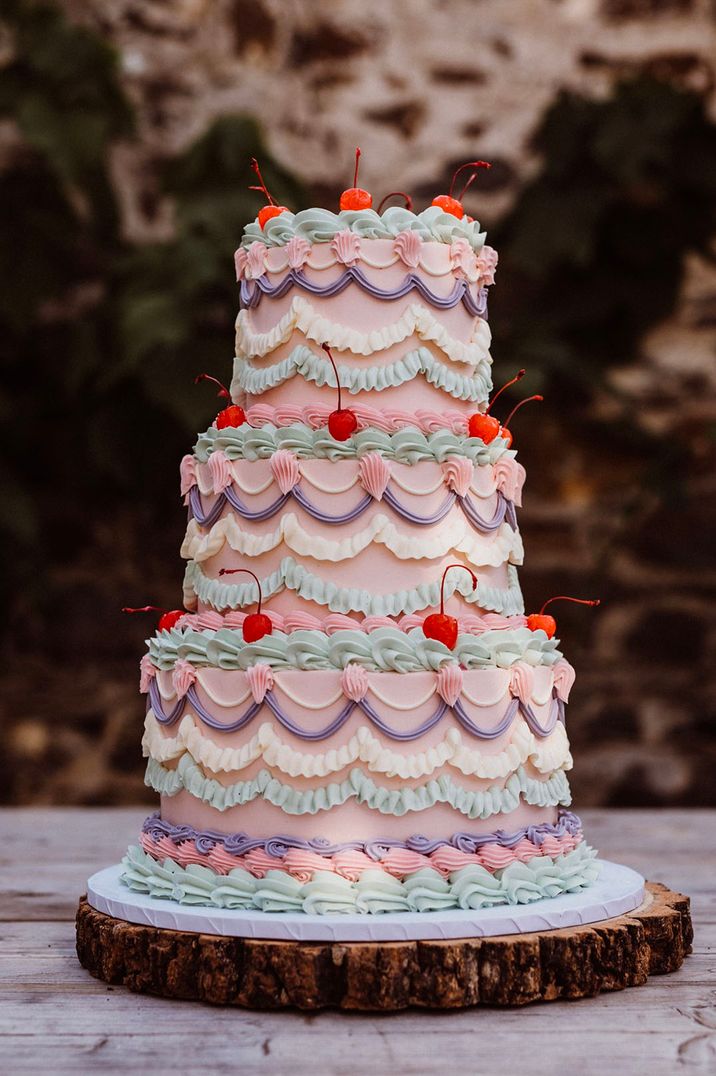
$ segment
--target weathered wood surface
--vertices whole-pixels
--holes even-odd
[[[644,985],[649,976],[677,970],[691,949],[693,935],[688,899],[659,884],[648,883],[645,905],[631,913],[592,925],[527,934],[454,940],[377,943],[315,943],[220,937],[132,924],[94,910],[83,898],[77,914],[77,949],[81,964],[98,979],[146,994],[263,1009],[298,1008],[311,1011],[331,1007],[351,1011],[398,1011],[411,1007],[455,1009],[475,1005],[505,1006],[594,996],[600,992]]]
[[[77,810],[7,810],[2,813],[3,842],[0,863],[0,1071],[10,1073],[144,1073],[181,1075],[198,1071],[342,1076],[364,1071],[405,1076],[461,1071],[600,1074],[613,1070],[628,1074],[713,1073],[716,1069],[716,811],[582,811],[590,841],[605,855],[691,896],[695,930],[694,954],[672,975],[653,978],[643,987],[576,1002],[559,1001],[516,1009],[470,1009],[445,1013],[417,1010],[393,1014],[258,1012],[143,996],[94,980],[79,966],[74,949],[74,913],[88,874],[118,859],[142,819],[142,811]]]

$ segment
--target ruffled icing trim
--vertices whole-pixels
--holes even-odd
[[[479,634],[460,633],[453,650],[435,639],[427,639],[419,626],[405,631],[389,622],[372,630],[341,629],[330,632],[301,628],[288,633],[278,628],[255,643],[245,643],[240,627],[207,627],[197,630],[175,627],[157,634],[148,640],[149,656],[155,668],[166,671],[172,670],[178,661],[190,662],[193,666],[209,666],[226,670],[246,670],[259,663],[275,668],[295,668],[305,670],[341,670],[352,664],[379,671],[404,673],[437,670],[455,664],[467,670],[496,667],[508,670],[521,661],[534,666],[556,667],[567,664],[558,648],[560,640],[548,638],[544,630],[532,631],[525,626],[489,629]],[[196,619],[207,618],[218,614],[200,614]]]
[[[489,370],[490,359],[485,359],[477,366],[471,377],[448,368],[427,348],[421,346],[389,364],[366,367],[339,366],[340,386],[351,394],[372,391],[380,392],[409,382],[422,375],[430,385],[457,399],[481,403],[487,401],[492,385]],[[318,355],[305,345],[298,344],[284,360],[268,367],[257,368],[244,358],[235,359],[231,391],[232,397],[239,398],[245,393],[254,396],[259,396],[298,375],[320,387],[327,385],[335,388],[335,377],[330,362],[323,356]]]
[[[166,737],[150,708],[146,716],[142,747],[144,756],[163,764],[187,754],[206,771],[217,774],[237,772],[260,760],[267,766],[291,777],[322,778],[339,772],[356,763],[364,764],[368,772],[413,780],[432,775],[438,769],[448,765],[465,775],[491,780],[504,778],[529,761],[542,774],[571,769],[573,763],[564,726],[559,722],[547,739],[538,739],[521,718],[512,725],[510,744],[499,753],[489,753],[467,746],[459,730],[451,728],[442,741],[421,752],[406,754],[387,747],[365,726],[360,726],[345,744],[322,753],[300,752],[283,741],[276,726],[268,722],[261,725],[255,735],[239,748],[222,747],[201,732],[190,713],[184,716],[175,736]]]
[[[476,319],[470,341],[465,342],[453,337],[429,309],[419,303],[410,304],[395,322],[363,333],[356,329],[327,319],[306,298],[294,296],[288,310],[268,332],[256,332],[251,329],[251,314],[245,309],[239,312],[236,322],[236,353],[239,358],[262,358],[290,339],[294,332],[299,332],[308,340],[321,344],[327,344],[339,351],[366,356],[385,350],[413,336],[433,344],[452,362],[477,367],[489,362],[489,350],[491,335],[488,323],[483,319]]]
[[[553,857],[539,856],[524,862],[515,862],[493,872],[478,864],[469,865],[450,873],[447,878],[429,866],[406,875],[402,882],[386,871],[374,867],[364,870],[355,882],[334,872],[323,870],[310,871],[310,881],[301,881],[284,870],[268,869],[259,879],[243,868],[235,868],[223,876],[200,864],[191,864],[184,868],[168,858],[160,863],[137,846],[131,846],[123,860],[122,882],[134,891],[186,904],[277,912],[301,912],[311,915],[351,913],[367,914],[441,911],[451,908],[476,909],[504,904],[519,905],[568,892],[575,892],[594,883],[600,874],[595,851],[582,842],[571,852]]]
[[[364,589],[341,587],[314,574],[290,557],[284,557],[276,570],[260,580],[264,601],[286,588],[307,600],[341,613],[356,612],[371,616],[398,616],[437,606],[440,601],[441,579],[408,589],[385,594],[374,594]],[[206,576],[199,564],[190,560],[185,571],[183,595],[186,609],[196,609],[197,600],[216,609],[232,609],[255,603],[255,583],[228,583]],[[482,608],[509,616],[524,612],[524,604],[515,565],[507,564],[508,585],[506,589],[481,585],[473,592],[470,576],[464,572],[448,573],[443,594],[446,600],[458,592],[469,603],[478,604]]]
[[[388,517],[382,514],[375,515],[364,529],[342,539],[330,539],[305,530],[293,512],[281,515],[278,527],[271,533],[257,535],[248,533],[234,515],[223,516],[205,533],[195,519],[190,520],[181,549],[181,557],[201,563],[219,554],[226,544],[235,552],[248,557],[258,557],[283,545],[299,556],[334,563],[353,558],[372,545],[382,545],[398,559],[439,559],[452,552],[464,554],[473,565],[499,567],[508,560],[514,564],[522,564],[523,548],[520,533],[505,522],[489,537],[477,533],[466,519],[449,519],[429,529],[429,533],[414,535],[402,533]]]
[[[476,465],[493,465],[503,458],[513,460],[515,454],[500,437],[487,446],[479,438],[467,438],[464,433],[446,425],[426,433],[414,426],[421,413],[417,412],[412,423],[406,422],[391,432],[365,421],[365,427],[344,442],[336,441],[325,427],[331,407],[316,404],[314,408],[273,408],[263,404],[256,404],[248,409],[247,418],[251,426],[229,427],[220,430],[213,426],[199,436],[193,450],[195,459],[202,464],[208,461],[213,453],[223,452],[229,460],[245,459],[249,460],[270,459],[277,451],[288,450],[301,459],[320,459],[339,460],[361,458],[375,452],[385,458],[409,465],[427,460],[442,463],[454,457],[466,458]],[[358,404],[350,406],[361,423],[361,415],[374,409]],[[298,415],[310,418],[310,422],[300,421]],[[298,414],[293,422],[289,423],[294,411]]]
[[[147,836],[155,843],[170,840],[174,846],[190,842],[202,853],[218,848],[227,855],[241,857],[254,850],[275,860],[284,858],[291,849],[299,849],[330,857],[346,851],[358,851],[376,863],[382,862],[392,849],[415,852],[428,856],[438,852],[448,854],[457,851],[464,854],[477,854],[487,845],[497,848],[511,850],[529,845],[548,855],[553,855],[554,841],[572,838],[576,844],[582,837],[582,822],[574,812],[561,808],[554,823],[533,823],[511,831],[501,829],[486,831],[482,826],[478,832],[457,831],[446,837],[427,837],[419,834],[403,839],[386,835],[364,841],[357,839],[338,842],[319,836],[308,838],[285,836],[253,837],[243,832],[225,833],[212,830],[198,830],[186,823],[172,824],[157,811],[147,817],[142,825],[142,837]],[[170,854],[181,865],[187,865],[183,856]]]
[[[449,775],[444,774],[416,788],[390,789],[376,784],[363,770],[356,768],[342,781],[310,789],[298,789],[281,782],[267,770],[262,770],[253,778],[225,785],[207,776],[189,754],[185,753],[179,759],[176,769],[167,769],[158,761],[149,759],[144,782],[158,794],[171,797],[183,790],[217,810],[223,811],[261,798],[291,815],[312,815],[341,805],[351,800],[383,814],[399,817],[410,812],[420,812],[443,802],[470,819],[482,819],[516,810],[522,798],[528,804],[541,807],[568,806],[572,801],[566,774],[559,769],[544,781],[529,777],[522,766],[509,777],[504,785],[495,785],[486,790],[469,790],[456,783]]]
[[[478,253],[484,244],[486,233],[480,231],[479,223],[464,216],[461,220],[435,206],[431,206],[417,214],[401,207],[388,207],[381,215],[371,209],[336,213],[320,208],[307,209],[296,214],[286,211],[266,222],[263,228],[257,220],[246,225],[240,246],[247,249],[254,241],[269,247],[285,246],[296,236],[311,244],[332,242],[338,234],[347,230],[362,238],[371,239],[392,239],[404,232],[416,232],[423,240],[450,244],[459,239],[466,240],[472,250]]]

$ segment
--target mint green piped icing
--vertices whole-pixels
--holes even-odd
[[[380,595],[358,588],[344,588],[320,578],[290,557],[284,557],[276,571],[261,580],[262,598],[267,599],[285,588],[334,612],[360,612],[367,616],[398,616],[412,613],[440,604],[440,579],[408,589]],[[457,591],[469,602],[507,617],[524,613],[524,605],[515,565],[507,564],[508,589],[502,589],[481,584],[474,592],[468,572],[454,572],[447,577],[444,592],[446,600]],[[198,563],[189,560],[184,576],[184,599],[187,609],[193,606],[195,596],[214,609],[235,609],[256,602],[255,584],[251,583],[231,584],[207,577]]]
[[[278,629],[254,643],[246,644],[241,629],[165,630],[148,640],[149,656],[159,670],[170,671],[178,659],[196,666],[209,666],[227,670],[245,670],[259,663],[278,669],[293,668],[304,670],[341,670],[350,664],[358,664],[368,669],[404,673],[419,671],[437,671],[445,665],[458,664],[467,670],[494,667],[506,669],[521,661],[534,666],[551,666],[561,659],[557,638],[549,639],[543,630],[531,631],[526,627],[490,630],[479,635],[461,634],[452,650],[439,641],[426,638],[421,628],[414,628],[406,633],[395,628],[383,627],[367,633],[356,630],[341,630],[329,635],[317,630],[303,629],[286,634]]]
[[[477,221],[469,221],[465,216],[461,220],[436,206],[431,206],[417,214],[402,207],[389,207],[381,215],[372,209],[334,213],[320,208],[311,208],[295,214],[287,211],[271,219],[262,228],[256,220],[245,227],[241,245],[245,247],[257,241],[269,247],[283,246],[296,235],[312,243],[330,242],[338,232],[349,230],[366,239],[388,239],[396,237],[401,231],[416,231],[424,240],[451,244],[455,239],[464,238],[476,252],[484,245],[486,236]]]
[[[122,862],[122,882],[133,891],[189,905],[272,912],[302,912],[310,915],[355,914],[380,914],[409,911],[432,912],[456,908],[475,910],[498,905],[519,905],[585,888],[597,880],[600,869],[595,850],[582,842],[573,851],[558,857],[539,856],[525,863],[515,862],[493,873],[476,864],[464,867],[445,878],[431,868],[423,868],[400,881],[378,868],[365,870],[356,883],[331,872],[317,871],[303,884],[282,870],[269,870],[263,878],[258,879],[242,868],[235,868],[227,875],[219,875],[203,865],[192,864],[183,868],[170,859],[158,862],[137,846],[130,846]]]
[[[391,434],[374,428],[361,430],[344,442],[337,442],[324,427],[314,430],[301,422],[285,427],[276,427],[272,423],[255,429],[247,425],[217,429],[214,425],[199,436],[193,450],[195,458],[200,462],[207,462],[213,452],[222,451],[229,460],[244,459],[250,460],[269,459],[277,450],[285,449],[304,459],[310,458],[336,460],[359,458],[375,451],[387,459],[414,465],[425,460],[441,462],[455,456],[464,457],[479,465],[493,464],[502,457],[515,458],[516,454],[501,437],[486,445],[480,439],[457,435],[447,430],[426,434],[413,427],[407,427]]]
[[[405,384],[422,374],[429,383],[456,399],[480,402],[487,400],[491,388],[490,361],[487,357],[479,363],[472,376],[466,376],[449,368],[426,347],[419,347],[387,365],[353,367],[343,366],[341,370],[341,386],[350,394],[371,391],[378,392]],[[327,385],[335,387],[335,380],[330,363],[305,345],[299,344],[282,361],[267,367],[254,367],[242,357],[234,359],[234,372],[230,390],[233,398],[238,398],[243,393],[258,396],[298,375],[320,387]]]
[[[359,768],[353,768],[345,780],[309,789],[297,789],[280,781],[264,768],[253,778],[225,785],[207,776],[187,752],[180,758],[176,769],[170,770],[154,759],[149,759],[144,782],[159,794],[171,797],[183,790],[221,812],[262,798],[290,815],[310,815],[339,806],[351,800],[384,814],[398,817],[410,812],[422,811],[440,803],[447,804],[470,819],[483,819],[517,809],[521,798],[528,804],[541,807],[568,806],[572,801],[565,771],[559,770],[543,781],[529,777],[522,766],[502,785],[494,785],[486,790],[468,790],[459,785],[447,774],[413,788],[391,789],[378,785]]]

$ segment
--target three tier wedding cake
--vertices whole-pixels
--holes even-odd
[[[524,556],[517,520],[525,477],[508,426],[487,412],[492,385],[487,299],[498,256],[456,198],[442,196],[420,214],[395,206],[376,213],[367,193],[356,187],[344,193],[339,213],[314,208],[295,214],[271,203],[247,226],[235,257],[240,296],[231,400],[181,463],[181,490],[190,516],[181,554],[186,560],[183,609],[163,615],[141,663],[141,689],[148,699],[142,750],[148,759],[146,781],[162,799],[123,861],[123,883],[137,891],[189,904],[305,914],[427,912],[525,903],[589,886],[599,868],[570,807],[565,710],[575,673],[560,652],[552,616],[525,616],[517,574]]]

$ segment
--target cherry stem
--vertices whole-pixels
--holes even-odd
[[[357,187],[358,174],[359,170],[359,162],[361,155],[361,151],[359,147],[356,147],[355,156],[355,164],[354,175],[353,188]]]
[[[410,210],[412,209],[412,197],[405,192],[395,190],[397,191],[392,191],[385,195],[379,204],[377,212],[380,214],[386,201],[392,197],[399,196],[405,200],[405,209]]]
[[[277,204],[269,192],[264,181],[256,158],[251,158],[250,166],[255,173],[259,180],[260,186],[255,186],[249,187],[249,189],[261,191],[265,196],[270,205],[275,205]]]
[[[217,396],[220,398],[225,398],[231,400],[231,396],[229,391],[219,380],[212,376],[205,373],[197,375],[194,379],[194,384],[197,384],[203,381],[208,381],[218,386],[219,390]]]
[[[545,398],[541,395],[534,395],[524,399],[515,405],[515,406],[503,424],[502,423],[503,428],[508,428],[511,421],[517,411],[526,403],[532,401],[541,401]]]
[[[326,353],[333,368],[336,379],[338,396],[338,412],[342,411],[342,401],[340,381],[337,368],[330,348],[328,344],[324,343],[321,346]]]
[[[442,576],[441,585],[440,615],[444,615],[444,589],[446,576],[448,571],[455,567],[460,568],[468,572],[471,577],[474,591],[478,585],[478,581],[474,572],[465,565],[458,563],[454,563],[449,565],[445,568]]]
[[[449,190],[449,196],[452,197],[455,184],[458,175],[464,170],[469,167],[476,168],[484,168],[488,169],[492,166],[489,162],[481,161],[470,161],[464,163],[455,170],[451,182]],[[463,190],[463,194],[472,181],[473,177],[472,176]]]
[[[492,407],[502,393],[508,388],[523,378],[526,372],[526,369],[521,369],[514,377],[503,385],[495,394],[489,404],[484,414],[489,414]]]
[[[255,581],[257,586],[258,592],[257,614],[260,614],[262,601],[262,590],[260,582],[258,578],[254,572],[250,570],[242,568],[231,569],[221,568],[219,571],[219,576],[241,573],[249,574]]]
[[[457,199],[460,203],[467,192],[477,177],[478,172],[473,172],[468,179],[461,190]]]
[[[601,605],[601,600],[597,599],[593,600],[579,599],[569,596],[560,595],[551,598],[545,602],[540,610],[539,615],[542,615],[547,607],[553,602],[561,600],[583,605],[595,607]]]
[[[143,613],[152,611],[162,614],[166,613],[169,610],[151,605],[149,605],[142,607],[122,607],[121,612],[130,614]]]

